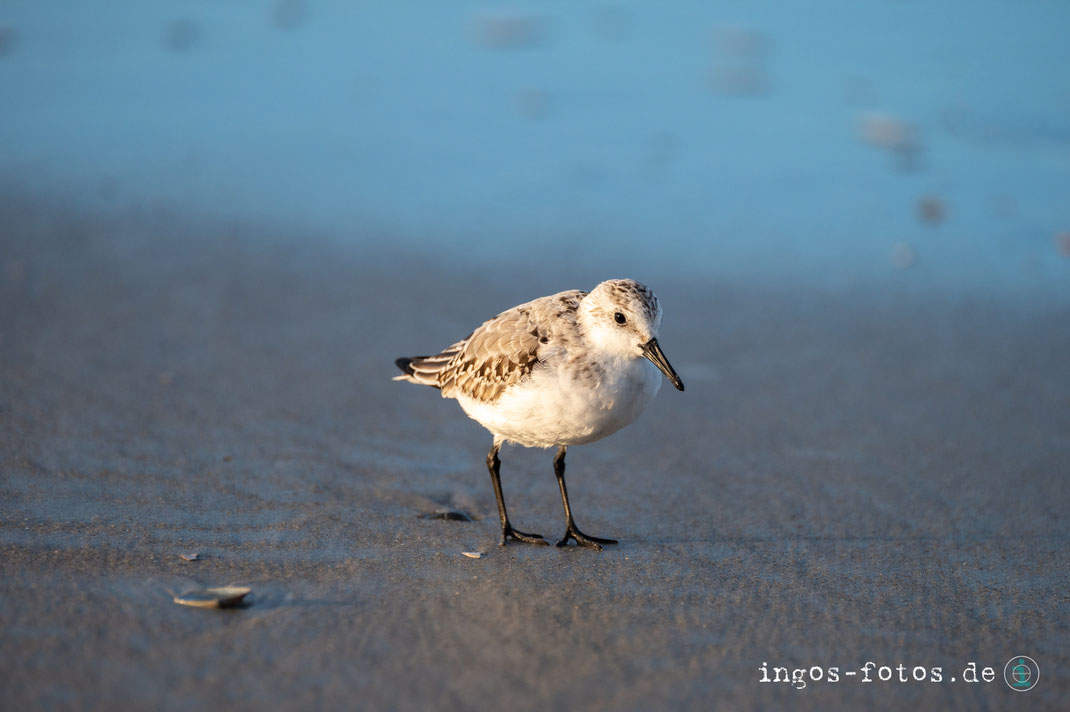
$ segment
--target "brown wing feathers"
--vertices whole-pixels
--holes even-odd
[[[440,388],[445,398],[461,394],[485,402],[494,402],[510,386],[527,377],[539,363],[539,348],[551,339],[535,313],[549,308],[555,313],[575,311],[583,292],[570,292],[543,298],[511,309],[486,322],[468,337],[436,355],[397,359],[396,364],[405,373],[395,378]]]

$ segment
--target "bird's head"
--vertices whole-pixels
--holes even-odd
[[[683,384],[669,363],[657,342],[662,313],[658,299],[648,287],[632,279],[614,279],[599,283],[579,304],[578,323],[586,331],[587,337],[595,346],[620,358],[634,358],[645,357],[654,363],[678,390],[684,391]]]

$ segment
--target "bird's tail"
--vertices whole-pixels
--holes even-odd
[[[395,363],[403,373],[392,380],[405,381],[430,386],[441,390],[450,380],[449,366],[454,359],[463,349],[468,337],[466,339],[456,342],[438,354],[431,356],[420,356],[397,358]]]
[[[444,364],[437,361],[438,357],[428,356],[416,356],[412,357],[404,357],[396,359],[395,363],[403,373],[391,380],[403,381],[430,386],[436,388],[440,388],[439,379],[439,372]]]

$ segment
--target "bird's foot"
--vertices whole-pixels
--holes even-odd
[[[500,546],[505,546],[509,539],[513,539],[520,542],[541,545],[548,545],[548,543],[540,534],[526,533],[515,530],[512,526],[507,524],[503,529],[499,543]]]
[[[570,539],[576,542],[577,545],[601,551],[603,547],[601,545],[617,544],[618,542],[613,539],[603,538],[582,534],[575,525],[569,525],[564,536],[556,545],[558,547],[566,547]]]

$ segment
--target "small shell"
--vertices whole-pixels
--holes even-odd
[[[481,558],[484,554],[482,552],[470,551],[461,552],[463,555],[470,558],[477,559]]]
[[[212,587],[192,590],[173,597],[174,602],[183,605],[207,608],[224,608],[241,606],[243,600],[251,591],[250,587],[230,586]]]
[[[187,561],[196,561],[200,558],[198,553],[192,553],[190,554],[180,554],[181,558]]]

